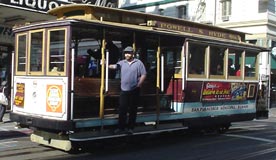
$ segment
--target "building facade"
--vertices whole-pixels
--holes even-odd
[[[204,0],[121,0],[119,3],[119,7],[121,8],[143,12],[175,17],[189,20],[197,22],[231,29],[243,32],[248,33],[246,37],[247,42],[270,48],[276,47],[276,9],[275,0]],[[261,73],[264,77],[270,73],[276,74],[276,48],[271,53],[263,54],[261,65]]]
[[[12,26],[17,25],[54,19],[55,17],[46,14],[48,10],[59,6],[71,3],[85,3],[108,7],[114,7],[148,13],[159,14],[161,15],[175,17],[216,26],[232,29],[248,33],[246,37],[247,42],[270,48],[271,48],[271,52],[263,53],[261,58],[260,67],[260,75],[261,79],[260,83],[268,87],[271,82],[276,85],[276,78],[270,78],[271,75],[276,75],[276,0],[31,0],[0,0],[0,78],[0,82],[7,78],[8,73],[10,73],[10,64],[11,54],[13,50],[14,36],[12,32]]]
[[[270,51],[262,53],[259,64],[260,76],[260,88],[261,92],[265,98],[259,101],[265,108],[272,105],[276,106],[276,32],[276,0],[121,0],[119,3],[119,7],[121,8],[143,12],[175,17],[215,26],[226,28],[247,33],[246,38],[247,42],[272,49]]]

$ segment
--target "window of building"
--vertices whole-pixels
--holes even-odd
[[[259,0],[259,4],[258,11],[259,13],[263,13],[267,12],[268,8],[268,0]],[[272,6],[275,7],[275,6],[276,5]]]
[[[158,10],[158,14],[160,15],[164,15],[164,9],[160,8]]]
[[[185,19],[186,19],[187,13],[187,6],[183,5],[179,6],[178,6],[177,10],[178,8],[178,18]]]
[[[227,17],[231,15],[231,0],[221,0],[222,10],[222,19],[226,19]]]

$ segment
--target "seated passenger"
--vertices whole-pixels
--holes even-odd
[[[217,67],[216,75],[223,75],[223,70],[222,65],[218,64]]]
[[[230,76],[234,76],[235,75],[235,71],[233,67],[232,68],[233,62],[233,61],[230,57],[228,60],[228,73]]]
[[[88,49],[87,52],[88,55],[86,65],[87,63],[86,69],[88,70],[87,72],[89,77],[94,77],[98,75],[99,73],[99,68],[100,54],[97,49],[94,50]]]
[[[241,76],[240,64],[239,66],[238,64],[237,70],[235,75],[237,76]]]

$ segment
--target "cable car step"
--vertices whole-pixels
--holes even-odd
[[[178,123],[173,123],[175,124],[163,124],[158,126],[158,128],[157,129],[155,125],[147,126],[141,126],[137,127],[134,129],[132,134],[130,134],[126,132],[122,132],[119,134],[114,134],[114,131],[112,130],[108,130],[89,132],[89,131],[71,134],[69,137],[69,140],[72,141],[86,141],[95,140],[112,138],[116,138],[120,137],[136,135],[151,134],[157,134],[163,132],[168,132],[187,129],[189,128],[185,126],[185,128],[182,124]]]

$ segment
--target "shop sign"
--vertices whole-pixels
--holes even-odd
[[[64,2],[56,0],[0,0],[3,3],[10,5],[14,7],[20,7],[20,8],[29,10],[29,9],[41,12],[45,12],[45,13],[49,10],[65,4],[69,4],[68,2]]]
[[[11,7],[22,8],[22,9],[31,10],[38,12],[46,13],[47,11],[60,6],[68,4],[72,4],[72,2],[67,2],[56,0],[0,0],[0,3],[8,5]],[[117,0],[116,1],[114,0],[75,0],[74,3],[93,4],[93,5],[109,7],[117,7]]]
[[[118,6],[118,0],[73,0],[73,2],[77,3],[92,4],[97,6],[101,6],[113,8],[117,8]]]

